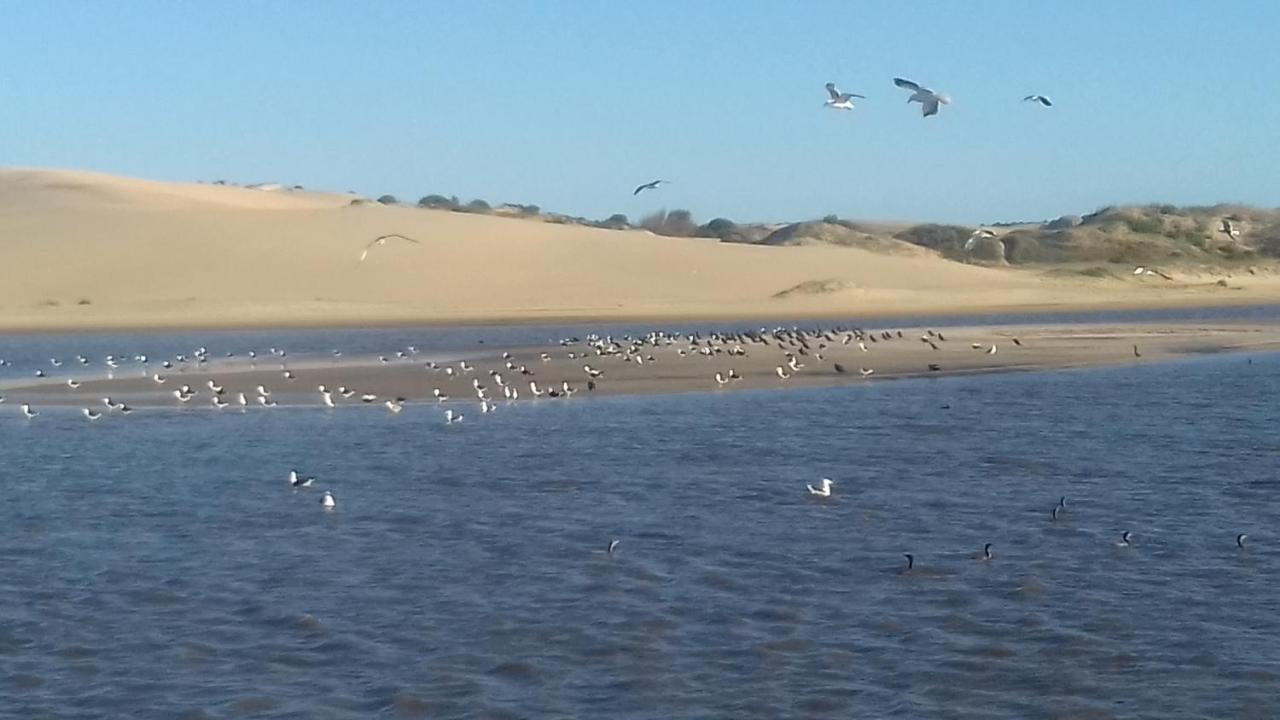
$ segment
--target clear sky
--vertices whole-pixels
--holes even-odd
[[[689,208],[698,219],[787,220],[834,214],[854,218],[987,222],[1051,217],[1123,202],[1280,204],[1280,2],[1159,0],[827,2],[704,1],[230,2],[76,2],[0,0],[0,165],[82,168],[171,180],[277,181],[414,200],[430,192],[521,203],[598,218],[620,211],[634,218],[660,206]],[[953,104],[927,120],[890,81],[904,76],[953,97]],[[823,109],[827,80],[869,97],[852,113]],[[660,176],[675,181],[657,193],[631,197],[634,185]],[[1048,109],[1019,101],[1031,92],[1049,95],[1056,105]]]

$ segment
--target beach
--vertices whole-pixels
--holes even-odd
[[[773,247],[724,243],[704,238],[659,237],[640,230],[620,231],[513,218],[380,204],[347,194],[139,180],[80,171],[0,169],[0,331],[45,332],[100,330],[334,327],[401,325],[833,318],[1200,306],[1280,302],[1280,279],[1273,272],[1174,275],[1173,280],[1145,275],[1097,277],[1046,270],[978,266],[948,261],[931,252],[894,253],[826,245]],[[369,240],[387,233],[401,233],[419,242],[390,241],[359,260]]]

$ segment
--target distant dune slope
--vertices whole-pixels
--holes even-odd
[[[0,169],[0,329],[148,327],[290,326],[368,323],[637,318],[759,317],[976,310],[1006,307],[1157,301],[1164,296],[1120,282],[1109,296],[1098,279],[1050,277],[950,262],[929,251],[893,254],[826,245],[779,247],[727,244],[705,239],[660,237],[637,231],[616,231],[370,203],[352,205],[349,195],[136,180],[83,172]],[[394,242],[373,250],[365,263],[357,260],[367,240],[392,231],[418,239],[421,245]],[[786,292],[816,282],[849,289],[838,292]]]

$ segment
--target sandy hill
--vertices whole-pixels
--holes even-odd
[[[367,202],[353,205],[349,195],[144,181],[90,173],[38,170],[0,170],[0,327],[14,329],[259,326],[573,319],[787,317],[1078,305],[1104,302],[1141,303],[1203,300],[1171,288],[1011,271],[952,262],[931,251],[891,254],[875,249],[829,245],[765,246],[723,243],[701,238],[679,238]],[[394,231],[418,239],[421,245],[393,241],[359,262],[362,249],[373,237]]]

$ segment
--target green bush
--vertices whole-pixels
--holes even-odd
[[[673,211],[660,210],[643,218],[640,223],[641,227],[659,235],[678,237],[693,237],[697,230],[697,226],[693,221],[691,213],[686,210],[678,209]]]
[[[456,197],[451,198],[436,194],[433,194],[422,197],[417,203],[419,207],[433,209],[456,209],[458,205],[458,201]]]

